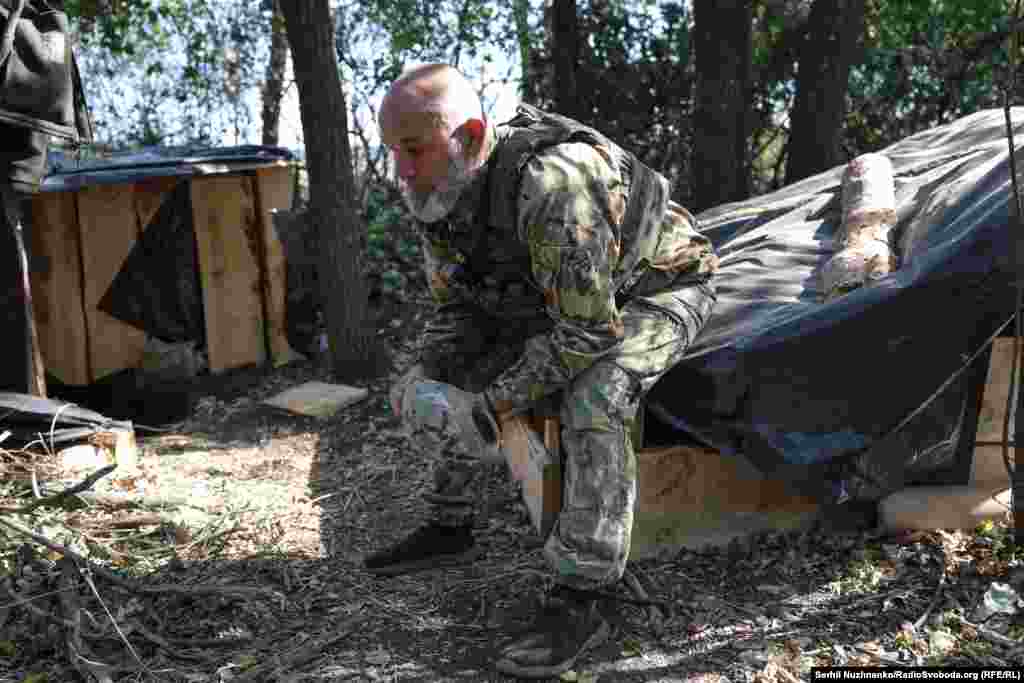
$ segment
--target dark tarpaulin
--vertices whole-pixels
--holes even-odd
[[[205,347],[205,324],[195,231],[193,225],[189,185],[183,182],[178,184],[162,204],[134,246],[97,307],[115,318],[168,342],[196,341]]]
[[[87,408],[59,400],[38,397],[25,394],[0,392],[0,432],[7,435],[3,445],[7,447],[24,447],[39,440],[42,435],[47,442],[59,443],[82,440],[96,433],[116,429],[132,431],[131,422],[113,420]]]
[[[897,431],[893,430],[931,398],[1012,314],[1014,304],[1010,176],[1003,110],[988,110],[908,138],[881,151],[893,161],[898,219],[890,239],[900,259],[899,269],[876,283],[824,304],[818,270],[835,252],[834,238],[840,226],[842,166],[767,195],[711,209],[697,217],[722,256],[717,281],[719,300],[709,323],[692,346],[686,359],[655,386],[646,401],[650,418],[731,455],[741,454],[762,471],[810,481],[821,498],[876,499],[900,487],[911,474],[947,465],[953,456],[968,403],[967,372],[944,388],[932,403]],[[1024,125],[1024,109],[1013,110],[1016,136]]]

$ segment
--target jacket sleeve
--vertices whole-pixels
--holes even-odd
[[[612,274],[619,257],[619,229],[625,209],[626,191],[620,174],[604,151],[585,143],[566,143],[552,148],[532,158],[523,169],[518,204],[518,232],[529,248],[533,283],[544,293],[545,308],[555,325],[550,332],[530,338],[520,359],[487,388],[486,394],[494,403],[519,407],[559,389],[621,343],[625,331],[615,300]]]

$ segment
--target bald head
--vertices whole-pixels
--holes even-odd
[[[446,135],[451,135],[469,121],[485,122],[480,98],[470,82],[457,70],[445,64],[427,64],[406,70],[389,88],[382,103],[379,118],[379,123],[383,140],[389,146],[400,144],[405,139],[441,129]]]

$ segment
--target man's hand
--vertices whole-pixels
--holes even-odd
[[[405,420],[441,431],[452,425],[457,429],[461,438],[471,453],[481,458],[498,460],[501,456],[499,446],[500,432],[494,411],[485,395],[464,391],[452,385],[425,379],[413,379],[404,384],[405,388],[399,401],[399,413]]]

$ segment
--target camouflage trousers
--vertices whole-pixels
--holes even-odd
[[[544,553],[559,581],[582,589],[612,584],[622,576],[629,553],[637,484],[636,446],[630,436],[642,398],[661,377],[677,363],[710,316],[716,298],[712,283],[703,281],[645,295],[634,294],[620,307],[625,331],[623,343],[574,378],[559,396],[564,480],[562,510],[545,545]],[[445,525],[472,524],[478,504],[483,465],[458,445],[457,435],[448,435],[439,451],[441,458],[435,470],[434,490],[425,497],[434,505],[435,518]],[[426,373],[433,379],[461,385],[466,390],[479,391],[498,374],[522,352],[521,346],[492,347],[480,357],[479,374],[467,367],[463,377],[452,377],[453,366],[427,362]],[[472,316],[460,313],[448,322],[458,327],[473,324]]]

